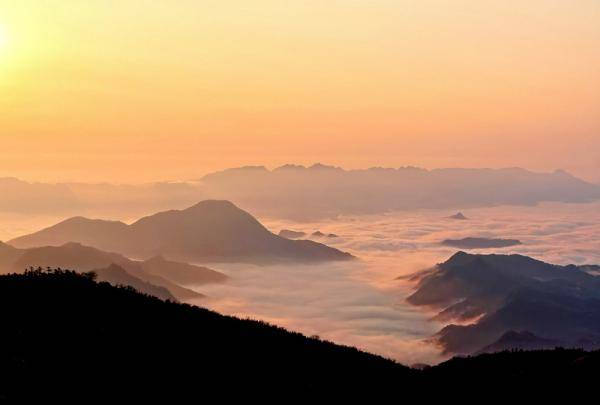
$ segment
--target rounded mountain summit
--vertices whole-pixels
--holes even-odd
[[[39,246],[59,246],[69,242],[76,242],[108,251],[117,252],[132,258],[145,259],[159,254],[174,260],[192,262],[240,262],[260,264],[270,264],[280,262],[290,262],[309,263],[329,261],[352,260],[354,256],[323,244],[307,240],[290,240],[273,234],[251,215],[228,201],[220,200],[206,200],[186,209],[164,211],[140,219],[130,225],[121,222],[74,217],[32,234],[13,239],[9,243],[14,246],[24,248]]]

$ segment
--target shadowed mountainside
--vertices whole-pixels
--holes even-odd
[[[564,350],[487,354],[472,358],[457,358],[421,371],[408,368],[378,356],[315,338],[311,338],[257,321],[237,319],[194,306],[162,301],[127,288],[117,288],[105,283],[95,283],[93,275],[53,270],[0,276],[0,308],[12,308],[3,315],[3,332],[0,336],[0,399],[10,401],[93,399],[161,400],[178,403],[212,395],[225,399],[241,396],[248,398],[281,398],[285,395],[313,398],[315,394],[330,394],[337,398],[363,394],[372,399],[397,393],[427,395],[425,388],[455,388],[443,393],[446,398],[466,381],[479,387],[521,387],[538,393],[538,387],[557,382],[557,389],[596,379],[600,355],[576,350]]]
[[[226,280],[226,276],[213,270],[202,267],[155,258],[144,262],[138,262],[130,260],[120,254],[105,252],[94,248],[71,242],[60,246],[49,246],[25,249],[18,249],[6,244],[0,243],[0,273],[21,272],[28,268],[47,267],[76,268],[80,271],[95,271],[98,275],[99,280],[106,281],[115,285],[120,284],[132,286],[142,292],[165,299],[187,300],[202,297],[202,294],[181,286],[194,284],[198,285],[213,282],[221,282]]]
[[[138,293],[130,289],[116,288],[104,283],[97,284],[90,276],[61,271],[57,272],[32,272],[21,275],[0,275],[0,308],[14,308],[3,315],[3,332],[0,336],[0,393],[10,398],[33,395],[71,395],[77,390],[85,390],[103,397],[125,393],[144,398],[160,394],[176,397],[184,395],[191,399],[199,394],[220,393],[226,397],[230,389],[250,395],[257,390],[267,396],[274,392],[301,392],[375,389],[395,385],[414,374],[412,370],[380,357],[282,329],[260,322],[229,317],[201,308],[161,301]],[[50,391],[43,390],[41,384],[50,384]],[[34,386],[38,389],[24,389]]]
[[[18,247],[26,247],[50,245],[55,246],[70,242],[78,242],[104,250],[118,252],[134,258],[146,259],[158,255],[163,255],[174,260],[190,262],[245,262],[263,264],[286,261],[307,263],[334,260],[348,260],[354,258],[349,254],[309,240],[290,240],[273,234],[248,213],[227,201],[206,200],[184,210],[171,210],[145,217],[129,225],[119,222],[86,219],[81,217],[72,218],[33,234],[14,239],[8,243]]]
[[[445,398],[467,381],[472,389],[490,388],[497,390],[497,394],[502,396],[505,389],[512,399],[517,392],[521,394],[526,393],[535,394],[536,398],[543,398],[560,393],[576,394],[578,389],[586,384],[594,383],[596,374],[600,368],[600,351],[588,352],[578,349],[564,349],[558,348],[553,350],[507,351],[479,355],[474,357],[455,357],[434,367],[427,368],[423,373],[424,381],[437,383],[439,387],[447,387],[453,390],[442,393]],[[464,401],[464,391],[458,390],[457,396]],[[548,384],[553,384],[552,389],[548,389]]]
[[[128,286],[142,293],[159,298],[159,299],[177,301],[177,298],[165,287],[152,284],[132,275],[120,266],[114,263],[107,266],[109,267],[94,269],[93,271],[96,275],[96,279],[100,282],[107,282],[114,286]],[[200,298],[202,295],[196,296],[190,293],[186,293],[183,298],[187,297],[192,298]]]
[[[499,347],[506,348],[507,339],[502,340],[503,335],[511,331],[528,332],[540,339],[559,342],[564,346],[592,349],[600,346],[600,278],[588,273],[588,266],[562,266],[545,263],[522,255],[475,255],[459,252],[446,261],[423,273],[416,290],[407,300],[414,305],[432,306],[441,309],[436,318],[443,321],[457,320],[462,321],[477,320],[469,325],[447,325],[434,338],[449,353],[472,353],[495,344]]]
[[[533,350],[552,349],[564,346],[565,343],[558,340],[548,339],[539,337],[530,332],[524,332],[508,331],[495,342],[487,346],[475,353],[476,354],[500,352],[510,350]]]

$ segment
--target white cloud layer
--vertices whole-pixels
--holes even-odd
[[[197,289],[210,296],[210,300],[198,303],[224,313],[261,319],[310,335],[314,334],[339,343],[351,345],[410,364],[417,362],[435,362],[441,360],[437,349],[424,341],[443,325],[428,321],[432,314],[406,304],[404,300],[413,287],[394,278],[426,268],[451,256],[457,250],[439,244],[443,239],[473,236],[520,239],[524,244],[507,248],[472,251],[480,253],[519,253],[556,264],[600,264],[600,203],[584,204],[567,204],[553,203],[527,207],[499,207],[462,210],[469,220],[465,221],[446,219],[455,212],[444,210],[426,210],[340,218],[336,220],[300,223],[260,218],[263,223],[276,234],[281,228],[310,232],[336,233],[340,238],[323,238],[318,241],[352,252],[362,260],[355,263],[342,263],[313,266],[278,266],[264,267],[216,264],[211,266],[232,275],[232,280],[225,285],[202,286]],[[64,218],[60,216],[42,216],[3,214],[0,218],[0,240],[6,240],[53,224]],[[132,218],[122,217],[126,222]]]
[[[467,221],[446,219],[453,212],[428,210],[342,218],[320,222],[301,223],[263,219],[264,223],[274,232],[284,229],[300,230],[310,233],[318,229],[325,233],[336,233],[340,238],[322,238],[322,242],[353,253],[362,259],[353,264],[343,263],[309,266],[276,266],[264,267],[215,264],[214,267],[231,275],[233,280],[225,285],[203,286],[197,289],[212,297],[204,305],[223,313],[266,320],[293,330],[354,346],[395,359],[406,364],[441,361],[439,350],[426,342],[426,338],[436,332],[442,325],[428,320],[432,314],[406,304],[404,300],[413,287],[394,278],[426,268],[447,259],[457,250],[438,244],[444,239],[472,236],[520,239],[523,245],[506,248],[472,251],[479,253],[519,253],[557,264],[600,264],[600,203],[587,204],[547,204],[530,207],[500,207],[464,210]]]

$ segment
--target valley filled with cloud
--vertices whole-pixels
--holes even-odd
[[[522,254],[554,264],[600,264],[600,203],[578,204],[549,203],[536,206],[522,207],[505,206],[465,210],[466,221],[447,218],[453,213],[446,210],[427,210],[352,217],[341,217],[334,220],[301,223],[260,218],[273,233],[285,228],[310,233],[318,230],[326,234],[333,233],[338,237],[322,237],[317,240],[355,255],[359,258],[357,262],[310,265],[257,266],[238,264],[215,264],[211,266],[232,276],[228,283],[202,286],[202,291],[210,297],[199,303],[223,313],[265,320],[310,335],[357,347],[395,359],[406,364],[438,362],[446,358],[428,339],[444,325],[430,319],[437,312],[409,305],[405,300],[415,287],[413,283],[398,278],[427,268],[449,259],[458,249],[442,245],[442,240],[469,237],[508,238],[521,240],[522,245],[492,249],[473,249],[470,253]]]

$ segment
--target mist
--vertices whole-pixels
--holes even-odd
[[[320,239],[330,245],[348,251],[359,257],[361,261],[351,264],[327,264],[315,266],[272,266],[266,267],[214,264],[213,267],[231,276],[230,282],[221,285],[203,286],[200,290],[211,298],[199,303],[223,313],[265,320],[307,334],[353,346],[397,360],[405,364],[422,363],[437,363],[446,357],[427,339],[444,325],[429,320],[436,312],[410,306],[404,301],[414,288],[411,283],[397,278],[432,266],[449,258],[457,250],[440,244],[445,238],[460,238],[469,236],[517,238],[524,244],[500,249],[478,249],[477,253],[519,253],[556,264],[583,264],[600,263],[600,203],[578,204],[551,203],[533,207],[500,207],[471,209],[464,211],[469,220],[459,221],[447,218],[452,212],[445,210],[422,210],[381,215],[352,216],[330,220],[299,223],[287,220],[263,220],[271,230],[290,229],[311,233],[316,230],[338,234],[338,238]]]

